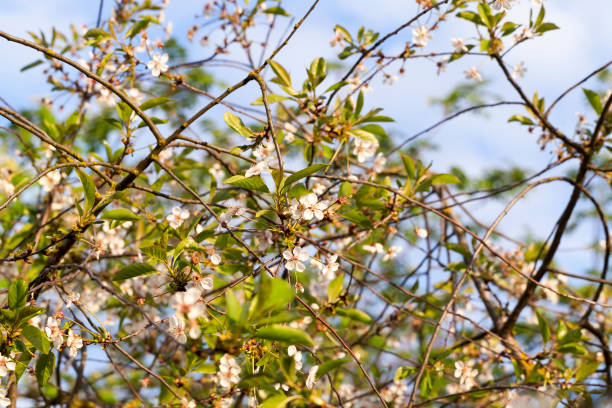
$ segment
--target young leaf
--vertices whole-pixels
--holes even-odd
[[[306,168],[296,172],[287,178],[285,181],[283,188],[288,188],[292,184],[297,181],[301,179],[311,175],[327,167],[327,164],[321,163],[317,164],[314,164]]]
[[[76,172],[83,186],[85,195],[85,210],[88,211],[92,208],[95,202],[95,195],[96,189],[95,184],[89,175],[77,168]]]
[[[8,303],[10,310],[15,311],[22,308],[26,305],[28,286],[24,279],[18,278],[12,282],[9,288],[8,299]]]
[[[434,176],[430,180],[432,185],[438,185],[443,184],[441,185],[450,184],[456,184],[460,183],[460,181],[458,177],[452,174],[438,174]]]
[[[227,111],[224,115],[224,120],[227,125],[236,132],[245,137],[253,137],[253,133],[242,121],[239,117]]]
[[[599,94],[591,90],[583,88],[583,92],[584,92],[590,104],[597,114],[599,115],[603,112],[603,107],[600,96]]]
[[[323,363],[319,365],[319,368],[318,368],[316,377],[319,378],[323,377],[324,375],[333,370],[334,370],[351,361],[351,359],[346,358],[344,359],[330,360]]]
[[[231,185],[249,190],[266,193],[270,192],[267,186],[264,182],[263,179],[259,176],[246,177],[241,175],[237,175],[230,177],[223,182],[226,184]]]
[[[534,125],[534,122],[529,118],[522,115],[514,115],[508,119],[508,122],[512,122],[514,121],[519,122],[524,125]]]
[[[536,315],[538,322],[539,329],[544,343],[547,343],[550,339],[550,328],[547,322],[544,318],[540,313],[536,311]]]
[[[366,313],[362,310],[349,308],[350,309],[336,308],[336,312],[338,315],[346,317],[353,320],[365,323],[371,323],[372,321],[371,317]]]
[[[242,307],[238,299],[233,291],[229,290],[225,292],[227,314],[230,319],[235,322],[240,322],[242,319]]]
[[[118,209],[110,210],[104,212],[100,218],[108,220],[125,221],[136,221],[141,218],[128,209],[122,208]]]
[[[32,325],[26,324],[22,329],[22,333],[25,338],[37,349],[42,353],[45,354],[49,353],[50,347],[50,343],[45,333],[40,330]]]
[[[337,277],[330,282],[327,293],[329,302],[334,302],[338,297],[342,290],[343,282],[344,278],[344,274],[339,274]]]
[[[279,81],[281,85],[284,85],[290,88],[292,87],[291,82],[291,77],[283,67],[275,61],[269,60],[269,63],[272,69],[275,73],[280,81]]]
[[[284,308],[293,301],[295,294],[294,290],[288,282],[280,278],[274,278],[262,277],[262,280],[259,286],[257,294],[257,301],[255,309],[255,316],[263,314],[267,312]]]
[[[302,330],[276,324],[269,326],[260,328],[255,332],[255,337],[258,338],[277,341],[295,345],[313,346],[314,342],[310,336]]]
[[[55,356],[53,352],[50,352],[46,354],[41,354],[38,358],[36,365],[35,372],[38,383],[42,386],[46,385],[54,370],[55,366]]]
[[[149,275],[154,273],[158,271],[152,265],[144,263],[134,263],[123,268],[111,279],[114,281],[120,281],[128,279],[139,276]]]
[[[146,101],[140,105],[140,110],[145,111],[152,108],[166,103],[172,101],[170,98],[166,97],[155,97],[157,98],[153,98]]]

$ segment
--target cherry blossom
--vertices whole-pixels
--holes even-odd
[[[181,318],[174,315],[169,319],[169,331],[172,336],[181,344],[185,344],[187,340],[185,333],[185,321]]]
[[[151,74],[155,77],[158,77],[162,73],[167,72],[169,68],[167,64],[169,58],[168,55],[164,53],[163,55],[157,52],[153,54],[153,55],[151,60],[147,63],[147,68],[151,70]]]
[[[186,209],[181,209],[180,207],[176,206],[172,208],[171,213],[166,218],[172,228],[177,229],[182,225],[185,220],[189,218],[189,211]]]
[[[304,248],[296,246],[292,251],[286,249],[283,253],[283,257],[286,259],[285,265],[286,269],[290,271],[302,272],[305,270],[305,266],[302,262],[306,261],[309,257],[308,253]]]
[[[74,358],[77,354],[79,349],[83,348],[83,341],[81,336],[73,332],[71,328],[68,331],[68,335],[66,339],[66,345],[69,349],[69,356]]]

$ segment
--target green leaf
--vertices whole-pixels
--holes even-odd
[[[473,12],[469,11],[462,11],[457,14],[457,17],[465,19],[474,23],[478,25],[485,25],[479,16],[479,15]]]
[[[18,382],[28,366],[32,358],[32,354],[27,350],[23,350],[20,355],[18,359],[16,361],[16,366],[15,370],[16,378],[17,382]],[[33,348],[31,349],[32,353],[36,350]]]
[[[461,182],[458,177],[453,174],[437,174],[430,179],[432,185],[435,185],[458,184]]]
[[[144,20],[139,20],[134,23],[129,30],[127,34],[127,36],[131,39],[137,35],[137,34],[146,29],[151,22],[151,20],[147,19],[142,19]]]
[[[232,290],[228,290],[225,294],[227,314],[230,319],[235,322],[241,322],[242,318],[242,307],[238,299]]]
[[[224,120],[227,125],[236,132],[243,136],[248,137],[253,137],[253,133],[242,121],[239,117],[235,115],[228,111],[224,115]]]
[[[339,196],[344,197],[349,197],[353,194],[352,187],[351,183],[346,181],[345,181],[341,183],[339,190]]]
[[[43,63],[43,61],[39,59],[31,63],[26,65],[20,69],[20,72],[23,72],[39,65]]]
[[[480,2],[479,3],[477,7],[478,14],[481,20],[488,28],[492,28],[492,22],[490,18],[491,16],[491,11],[489,7],[486,3]]]
[[[41,354],[38,358],[35,369],[35,373],[39,384],[42,386],[46,385],[54,370],[55,366],[55,356],[53,352],[45,354]]]
[[[412,158],[403,154],[401,154],[401,158],[406,172],[409,179],[412,180],[416,178],[416,167]]]
[[[42,353],[45,354],[49,353],[50,347],[50,343],[45,333],[40,330],[32,325],[26,324],[22,329],[22,333],[25,338],[37,349]]]
[[[545,33],[545,32],[559,29],[559,28],[556,24],[548,22],[546,22],[542,24],[535,30],[537,32],[535,33],[541,34]]]
[[[301,179],[311,175],[327,167],[327,164],[321,163],[318,164],[314,164],[306,168],[296,172],[290,176],[287,177],[284,184],[283,189],[288,187],[295,182]]]
[[[95,196],[96,190],[95,183],[89,175],[77,168],[76,172],[83,186],[84,190],[86,203],[85,204],[85,210],[88,211],[92,208],[95,202]]]
[[[157,98],[153,98],[146,101],[140,105],[140,110],[145,111],[152,108],[172,101],[173,100],[167,97],[155,97]]]
[[[314,342],[310,336],[302,330],[280,325],[270,325],[272,326],[263,327],[257,330],[254,337],[258,338],[282,342],[289,344],[298,345],[313,346]]]
[[[140,219],[140,217],[133,213],[130,209],[120,208],[119,209],[109,210],[104,212],[100,218],[108,220],[125,221],[136,221]]]
[[[581,364],[576,375],[575,380],[580,383],[587,378],[597,371],[597,370],[601,364],[599,361],[595,360],[589,362],[585,364]]]
[[[114,281],[120,281],[140,276],[153,274],[158,271],[152,265],[145,263],[135,263],[124,267],[111,279]]]
[[[283,67],[275,61],[269,60],[269,63],[272,69],[275,73],[280,81],[281,85],[284,85],[290,88],[292,87],[291,82],[291,77]]]
[[[289,17],[290,16],[283,8],[277,6],[273,7],[265,8],[264,13],[269,14],[280,15]]]
[[[223,182],[226,184],[235,186],[249,190],[266,193],[270,192],[267,186],[264,182],[263,179],[259,176],[246,177],[242,175],[237,175],[230,177]]]
[[[539,330],[541,334],[544,343],[547,343],[550,339],[550,328],[547,322],[541,314],[537,311],[536,310],[536,315],[537,317]]]
[[[90,29],[85,33],[84,38],[89,39],[99,39],[112,36],[110,34],[103,30],[98,28],[94,28]]]
[[[8,299],[9,308],[13,311],[23,308],[26,304],[27,298],[28,286],[26,282],[22,278],[18,278],[12,282],[9,288]]]
[[[352,320],[361,322],[366,323],[371,323],[372,321],[371,317],[365,312],[358,309],[346,308],[348,309],[340,308],[336,308],[336,314],[346,317]]]
[[[343,359],[333,360],[327,361],[319,365],[316,375],[317,379],[322,377],[329,372],[338,368],[347,363],[351,361],[351,359],[345,358],[347,359]]]
[[[515,121],[525,125],[534,125],[534,122],[529,118],[522,115],[514,115],[508,119],[508,122],[512,122]]]
[[[339,274],[337,277],[330,282],[327,293],[329,302],[334,302],[342,291],[343,282],[344,278],[344,274]]]
[[[285,308],[292,302],[295,296],[295,291],[288,282],[280,278],[270,278],[262,275],[262,279],[259,285],[257,293],[257,301],[255,309],[255,316],[263,314],[267,312],[273,311]]]
[[[281,95],[273,94],[268,94],[267,97],[268,104],[271,104],[279,102],[290,99],[290,98]],[[260,97],[251,103],[251,105],[263,105],[263,99],[264,98]]]
[[[284,408],[292,401],[303,398],[301,395],[295,395],[288,397],[281,393],[282,394],[277,394],[270,397],[265,400],[258,408]]]
[[[35,316],[36,316],[45,312],[45,309],[33,306],[24,306],[20,311],[17,316],[18,320],[22,322],[24,322],[30,319]]]
[[[583,88],[583,92],[584,92],[590,104],[597,114],[599,115],[601,114],[603,110],[603,106],[601,100],[601,98],[599,94],[591,90]]]

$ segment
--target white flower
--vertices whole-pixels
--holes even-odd
[[[246,178],[253,176],[259,175],[265,172],[269,172],[269,166],[267,160],[263,160],[258,162],[246,171],[245,176]]]
[[[106,88],[101,88],[99,91],[97,98],[97,101],[101,104],[106,106],[113,107],[116,103],[114,94]]]
[[[472,368],[474,363],[470,361],[466,364],[460,360],[455,363],[455,368],[454,377],[460,379],[460,384],[465,386],[469,389],[476,385],[475,378],[478,374],[478,370]]]
[[[291,388],[288,385],[279,383],[276,383],[274,386],[275,389],[278,390],[281,388],[285,391],[287,391]]]
[[[481,82],[482,81],[482,77],[480,73],[478,72],[476,67],[473,66],[468,69],[464,71],[464,72],[466,79],[473,79],[477,81],[477,82]]]
[[[151,70],[154,77],[158,77],[161,73],[165,73],[169,68],[166,63],[169,57],[165,52],[162,56],[159,52],[155,52],[151,60],[147,64],[147,68]]]
[[[374,173],[380,173],[383,171],[387,160],[383,153],[379,152],[376,156],[374,160],[372,169]]]
[[[455,49],[455,52],[458,53],[467,52],[468,50],[464,42],[461,38],[451,38],[451,43]]]
[[[447,65],[450,58],[448,57],[450,56],[445,56],[436,62],[437,70],[437,75],[439,75],[447,70]]]
[[[428,237],[428,231],[425,229],[419,227],[415,227],[414,230],[417,236],[418,237],[423,239]]]
[[[43,189],[48,192],[52,190],[60,183],[62,176],[59,170],[53,170],[42,177],[39,182]]]
[[[6,394],[7,390],[4,388],[0,388],[0,407],[7,407],[11,405],[11,400],[8,398],[6,398]]]
[[[209,276],[203,278],[202,279],[199,283],[202,291],[208,292],[212,290],[213,288],[213,277]]]
[[[295,369],[297,370],[301,370],[303,365],[302,360],[302,352],[297,350],[296,346],[292,345],[288,347],[288,356],[293,357],[295,362]]]
[[[316,374],[318,370],[318,365],[312,366],[309,372],[306,381],[306,386],[308,389],[312,389],[316,383],[317,382],[316,375]]]
[[[10,358],[6,356],[3,356],[0,352],[0,377],[1,377],[5,376],[8,372],[9,371],[14,371],[16,367],[16,363]]]
[[[376,139],[371,140],[367,139],[356,138],[354,141],[354,147],[353,154],[357,155],[359,163],[362,163],[375,154],[379,144]]]
[[[217,253],[216,252],[214,247],[209,247],[208,249],[207,247],[207,252],[210,257],[210,260],[213,265],[218,265],[220,264],[222,260],[220,255]]]
[[[70,291],[71,292],[68,292],[66,299],[66,306],[67,308],[71,308],[73,304],[78,303],[81,294]]]
[[[170,302],[170,306],[176,310],[176,314],[177,316],[191,320],[204,315],[206,308],[204,303],[200,302],[200,290],[194,287],[190,287],[184,292],[179,292],[175,293]]]
[[[373,245],[369,245],[367,244],[362,246],[362,249],[373,254],[379,253],[380,254],[384,253],[384,248],[382,244],[378,243],[374,243]]]
[[[186,399],[187,398],[183,398],[181,401],[181,408],[196,408],[196,404],[195,401]]]
[[[13,194],[15,189],[14,185],[9,181],[11,180],[0,179],[0,193],[2,193],[8,196],[12,195]]]
[[[333,280],[336,276],[336,272],[339,268],[340,264],[336,262],[338,256],[334,254],[335,255],[331,255],[327,254],[327,264],[321,268],[320,272],[322,277],[327,280]]]
[[[427,27],[423,25],[413,29],[412,34],[413,32],[413,38],[412,42],[415,44],[419,46],[426,46],[429,40],[430,40],[434,37],[433,36],[429,31]]]
[[[390,259],[395,259],[402,249],[400,246],[391,246],[387,251],[387,253],[383,256],[382,261],[386,261]]]
[[[513,67],[513,70],[512,77],[516,79],[518,77],[524,77],[524,75],[527,70],[527,67],[526,69],[523,61],[521,61],[521,62]]]
[[[327,207],[327,202],[323,201],[319,201],[317,195],[314,193],[310,193],[303,196],[299,198],[299,203],[302,209],[301,214],[301,218],[308,221],[313,219],[313,217],[321,221],[324,217],[324,211]]]
[[[225,354],[220,360],[219,368],[216,379],[220,386],[224,388],[230,388],[233,384],[237,384],[240,380],[240,374],[239,376],[241,370],[235,359],[229,354]]]
[[[183,319],[174,315],[170,318],[169,325],[169,332],[180,344],[185,344],[187,340],[185,333],[185,323]]]
[[[292,252],[288,250],[283,251],[283,256],[286,260],[285,265],[286,269],[290,271],[294,270],[298,272],[302,272],[305,270],[305,266],[302,262],[308,259],[308,255],[307,251],[303,248],[297,246],[294,247]]]
[[[138,88],[131,88],[127,90],[128,97],[134,101],[137,105],[141,105],[144,102],[145,96]]]
[[[214,163],[212,167],[209,169],[209,173],[218,181],[221,181],[224,177],[224,172],[221,165],[218,163]]]
[[[511,9],[511,3],[515,0],[495,0],[492,6],[494,9],[499,10],[503,8],[504,10],[508,10]]]
[[[74,358],[77,354],[79,349],[83,347],[83,343],[82,338],[80,335],[76,334],[70,329],[68,331],[68,336],[66,339],[66,346],[69,347],[69,356]]]
[[[180,207],[176,206],[172,208],[171,213],[166,218],[172,228],[176,229],[180,227],[184,221],[189,217],[189,211],[185,209],[181,209]]]
[[[48,317],[45,329],[46,334],[53,343],[53,344],[56,349],[60,349],[60,348],[64,341],[63,336],[63,330],[59,330],[59,321],[52,317]]]
[[[252,154],[258,161],[265,160],[271,158],[272,158],[275,153],[275,147],[272,143],[268,143],[262,142],[262,143],[258,145],[256,149],[253,150]]]

